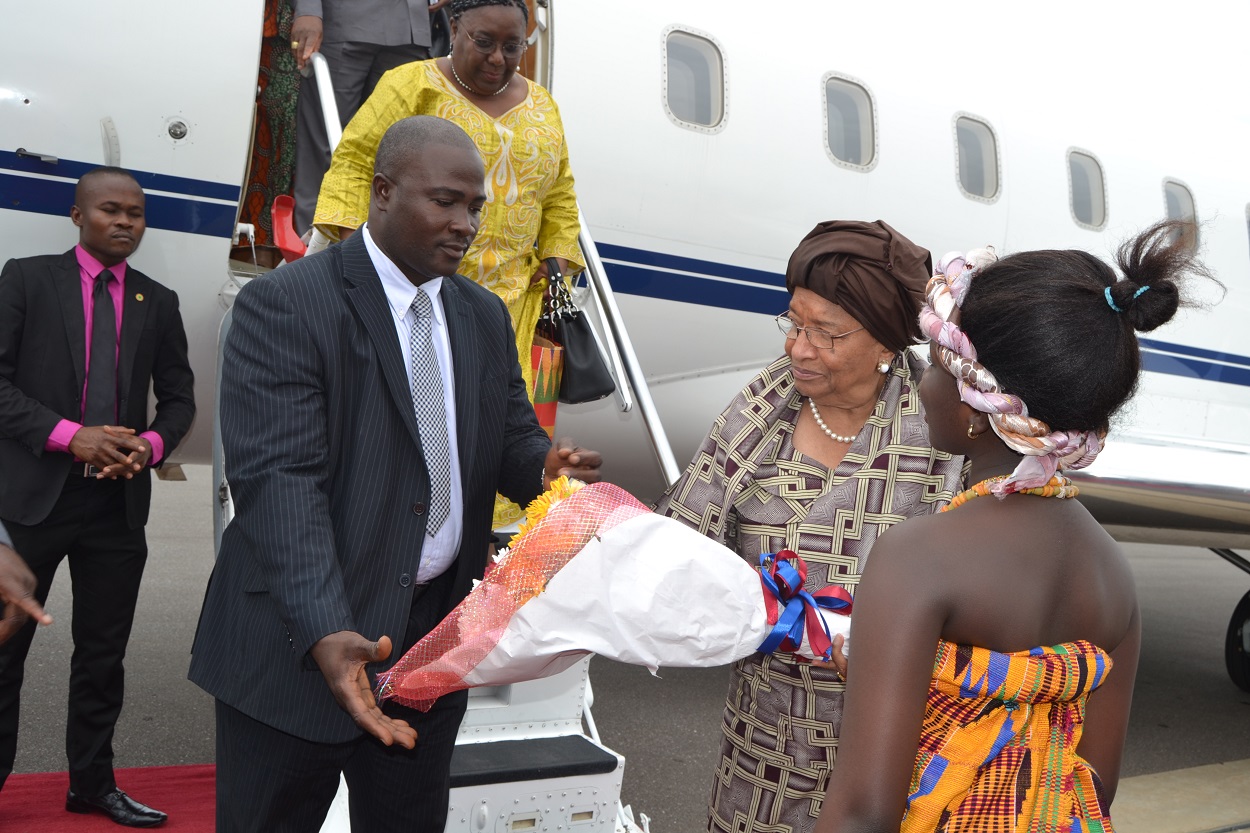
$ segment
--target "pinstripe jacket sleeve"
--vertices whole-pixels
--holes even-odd
[[[223,379],[222,430],[226,463],[236,509],[236,522],[243,528],[254,528],[261,537],[249,550],[297,652],[303,654],[322,637],[341,630],[357,630],[339,572],[328,486],[330,446],[325,363],[307,322],[301,319],[282,281],[256,280],[237,299],[224,359],[230,371]]]

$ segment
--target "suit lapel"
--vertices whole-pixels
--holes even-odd
[[[80,271],[75,253],[71,250],[51,269],[53,282],[62,312],[62,319],[70,354],[72,358],[77,385],[76,390],[81,393],[85,384],[85,319]]]
[[[122,327],[117,369],[119,390],[122,398],[126,398],[129,392],[138,346],[148,312],[152,303],[152,282],[147,276],[127,265],[122,303]],[[124,420],[126,415],[118,415]]]
[[[482,370],[477,324],[454,277],[444,278],[441,294],[449,330],[455,390],[456,420],[462,487],[467,496],[467,475],[472,471],[479,417],[480,381]]]
[[[393,315],[364,243],[362,234],[357,233],[340,245],[343,267],[343,273],[347,286],[346,295],[372,342],[392,397],[415,444],[420,447],[419,433],[408,378],[404,368]]]

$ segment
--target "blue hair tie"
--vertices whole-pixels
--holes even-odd
[[[1104,288],[1104,294],[1108,305],[1117,313],[1124,313],[1123,309],[1116,305],[1112,298],[1112,289],[1110,285]]]
[[[1123,313],[1125,310],[1116,305],[1112,298],[1112,287],[1108,286],[1104,288],[1104,293],[1107,304],[1117,313]],[[1138,288],[1132,296],[1132,300],[1135,300],[1151,288],[1148,284]]]

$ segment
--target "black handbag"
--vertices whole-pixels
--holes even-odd
[[[552,340],[563,347],[563,367],[558,401],[567,404],[579,404],[602,399],[615,391],[615,383],[604,359],[596,337],[586,316],[575,304],[555,258],[548,258],[546,262],[549,273],[549,283],[547,304],[539,324],[539,332],[548,331]]]

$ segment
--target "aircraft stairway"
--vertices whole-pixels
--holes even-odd
[[[575,301],[584,314],[588,315],[596,331],[605,360],[616,385],[615,398],[620,411],[626,413],[636,409],[643,423],[666,486],[674,484],[681,472],[650,392],[649,387],[618,306],[607,273],[585,219],[579,210],[580,229],[579,244],[586,262],[586,270],[578,277],[573,293]]]

